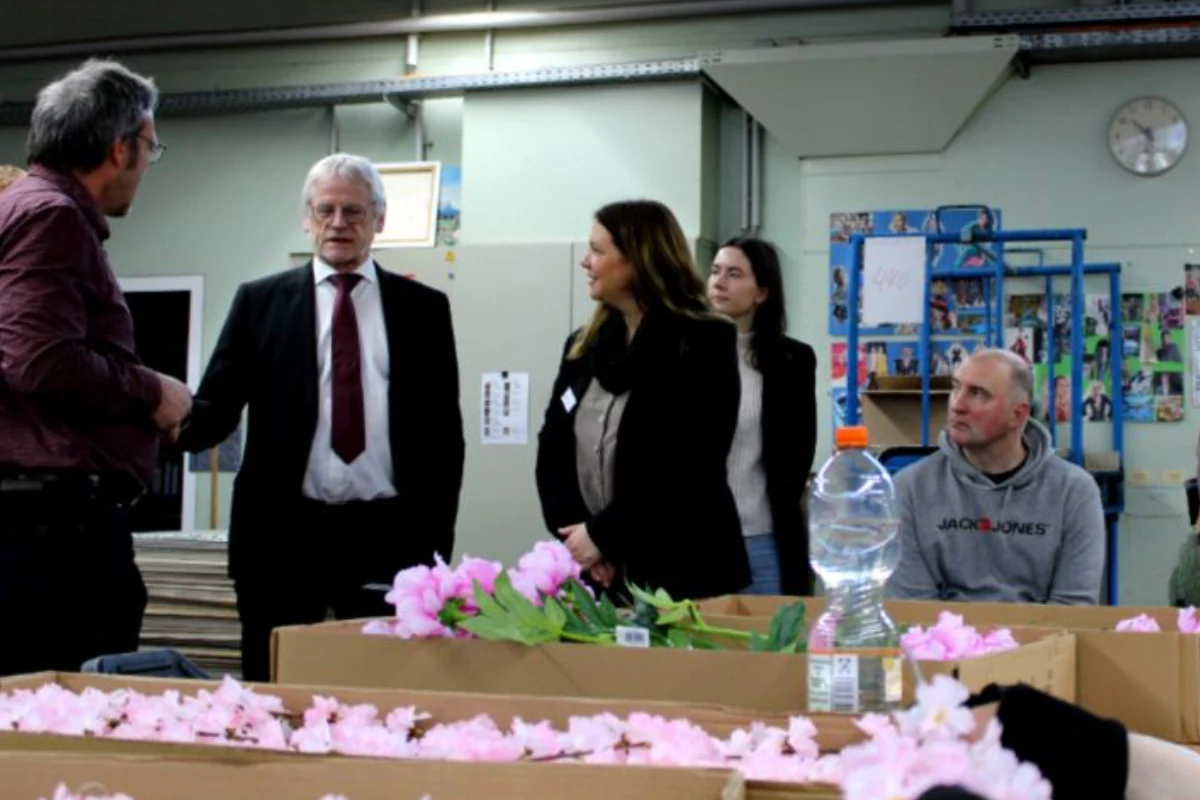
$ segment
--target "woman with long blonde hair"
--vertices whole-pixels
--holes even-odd
[[[545,522],[597,584],[621,590],[625,583],[665,589],[676,598],[702,598],[740,590],[751,582],[737,508],[726,478],[726,462],[737,421],[740,392],[735,326],[709,309],[705,290],[676,217],[660,202],[638,200],[609,204],[596,213],[583,264],[591,297],[598,303],[590,321],[569,337],[539,437],[537,483]]]

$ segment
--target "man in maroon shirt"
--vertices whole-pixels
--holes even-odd
[[[29,174],[0,194],[0,623],[4,630],[0,675],[48,669],[77,671],[91,657],[136,650],[147,594],[134,560],[127,513],[144,491],[155,464],[160,436],[173,434],[191,407],[187,386],[141,365],[135,353],[132,319],[102,245],[110,233],[105,217],[126,215],[145,171],[161,154],[153,119],[158,94],[152,82],[113,62],[90,61],[39,92],[28,137]]]

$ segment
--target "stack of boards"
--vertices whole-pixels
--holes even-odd
[[[141,650],[168,648],[175,650],[215,677],[227,674],[240,677],[240,631],[233,585],[227,576],[227,533],[222,530],[134,534],[136,558],[146,584],[149,597],[142,629]]]

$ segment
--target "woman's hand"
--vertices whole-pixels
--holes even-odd
[[[616,576],[616,569],[611,563],[605,560],[600,560],[588,571],[591,579],[604,588],[610,588]]]
[[[592,570],[602,559],[602,555],[588,534],[586,524],[581,523],[558,529],[558,533],[575,560],[583,569]]]

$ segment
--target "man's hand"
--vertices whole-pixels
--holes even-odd
[[[185,384],[170,376],[160,373],[156,373],[162,390],[162,395],[160,403],[153,415],[154,422],[162,431],[176,431],[191,409],[192,399],[190,391]]]
[[[584,569],[590,569],[601,560],[602,555],[591,539],[586,528],[586,524],[582,523],[559,529],[558,533],[575,560]]]

